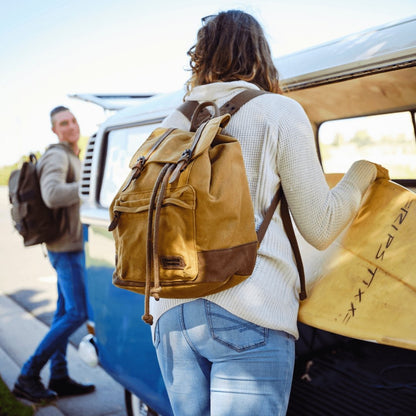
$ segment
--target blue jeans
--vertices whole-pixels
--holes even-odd
[[[295,339],[286,333],[261,327],[239,318],[210,301],[199,299],[178,306],[164,313],[159,319],[155,328],[154,341],[159,363],[174,414],[180,416],[204,416],[212,414],[216,416],[263,415],[282,416],[286,414],[293,374],[295,351]]]
[[[87,315],[85,277],[85,256],[84,251],[74,252],[54,252],[48,251],[50,261],[57,273],[57,283],[58,295],[57,306],[50,329],[41,342],[34,353],[24,365],[20,374],[27,376],[39,376],[41,370],[50,359],[51,371],[51,378],[62,378],[68,376],[66,353],[68,339],[73,332],[86,321]]]

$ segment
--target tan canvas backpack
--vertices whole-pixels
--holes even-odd
[[[211,102],[199,105],[193,114],[192,126],[200,123],[208,105],[215,109],[214,117],[202,122],[195,132],[176,129],[157,128],[136,152],[130,163],[131,172],[116,195],[110,207],[111,223],[108,230],[113,231],[116,251],[116,263],[113,278],[113,285],[145,295],[145,312],[142,319],[152,325],[153,319],[149,312],[149,296],[171,298],[196,298],[227,289],[247,279],[252,273],[256,260],[257,250],[280,199],[284,200],[282,191],[277,192],[260,228],[256,234],[253,209],[240,144],[236,139],[220,133],[230,120],[230,114],[221,115],[215,104]],[[231,106],[232,113],[254,96],[242,94]],[[231,110],[228,102],[221,110]]]

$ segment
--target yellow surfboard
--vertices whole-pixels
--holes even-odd
[[[308,298],[300,304],[299,321],[318,328],[346,336],[416,350],[416,194],[398,185],[386,180],[378,180],[368,190],[364,201],[356,217],[344,233],[325,252],[319,252],[302,242],[301,247],[307,278],[313,281],[308,290]]]

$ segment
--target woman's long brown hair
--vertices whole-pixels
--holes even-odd
[[[250,14],[237,10],[231,10],[203,19],[203,25],[198,31],[196,44],[191,47],[188,52],[192,74],[187,84],[188,91],[198,85],[202,85],[220,81],[225,82],[229,81],[242,80],[253,83],[263,90],[277,93],[281,92],[279,87],[278,72],[273,63],[269,46],[261,26]]]

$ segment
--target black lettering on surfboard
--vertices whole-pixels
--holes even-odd
[[[388,232],[385,242],[379,243],[374,259],[382,261],[384,260],[389,248],[390,248],[398,233],[403,226],[407,217],[410,208],[414,200],[410,199],[401,207],[399,212],[390,226],[394,231]],[[358,305],[363,303],[370,287],[374,283],[377,272],[379,270],[377,266],[374,269],[366,268],[370,276],[361,280],[361,282],[367,290],[362,290],[362,287],[358,287],[354,296],[354,301],[358,303],[351,302],[344,316],[343,323],[348,324],[352,318],[356,317]]]
[[[362,291],[361,288],[359,288],[357,294],[356,293],[355,298],[357,298],[359,303],[361,303],[362,296],[363,296],[365,292]]]
[[[403,208],[401,208],[401,212],[402,211],[397,217],[394,222],[396,223],[398,219],[399,225],[401,225],[403,223],[408,213],[408,210]]]

